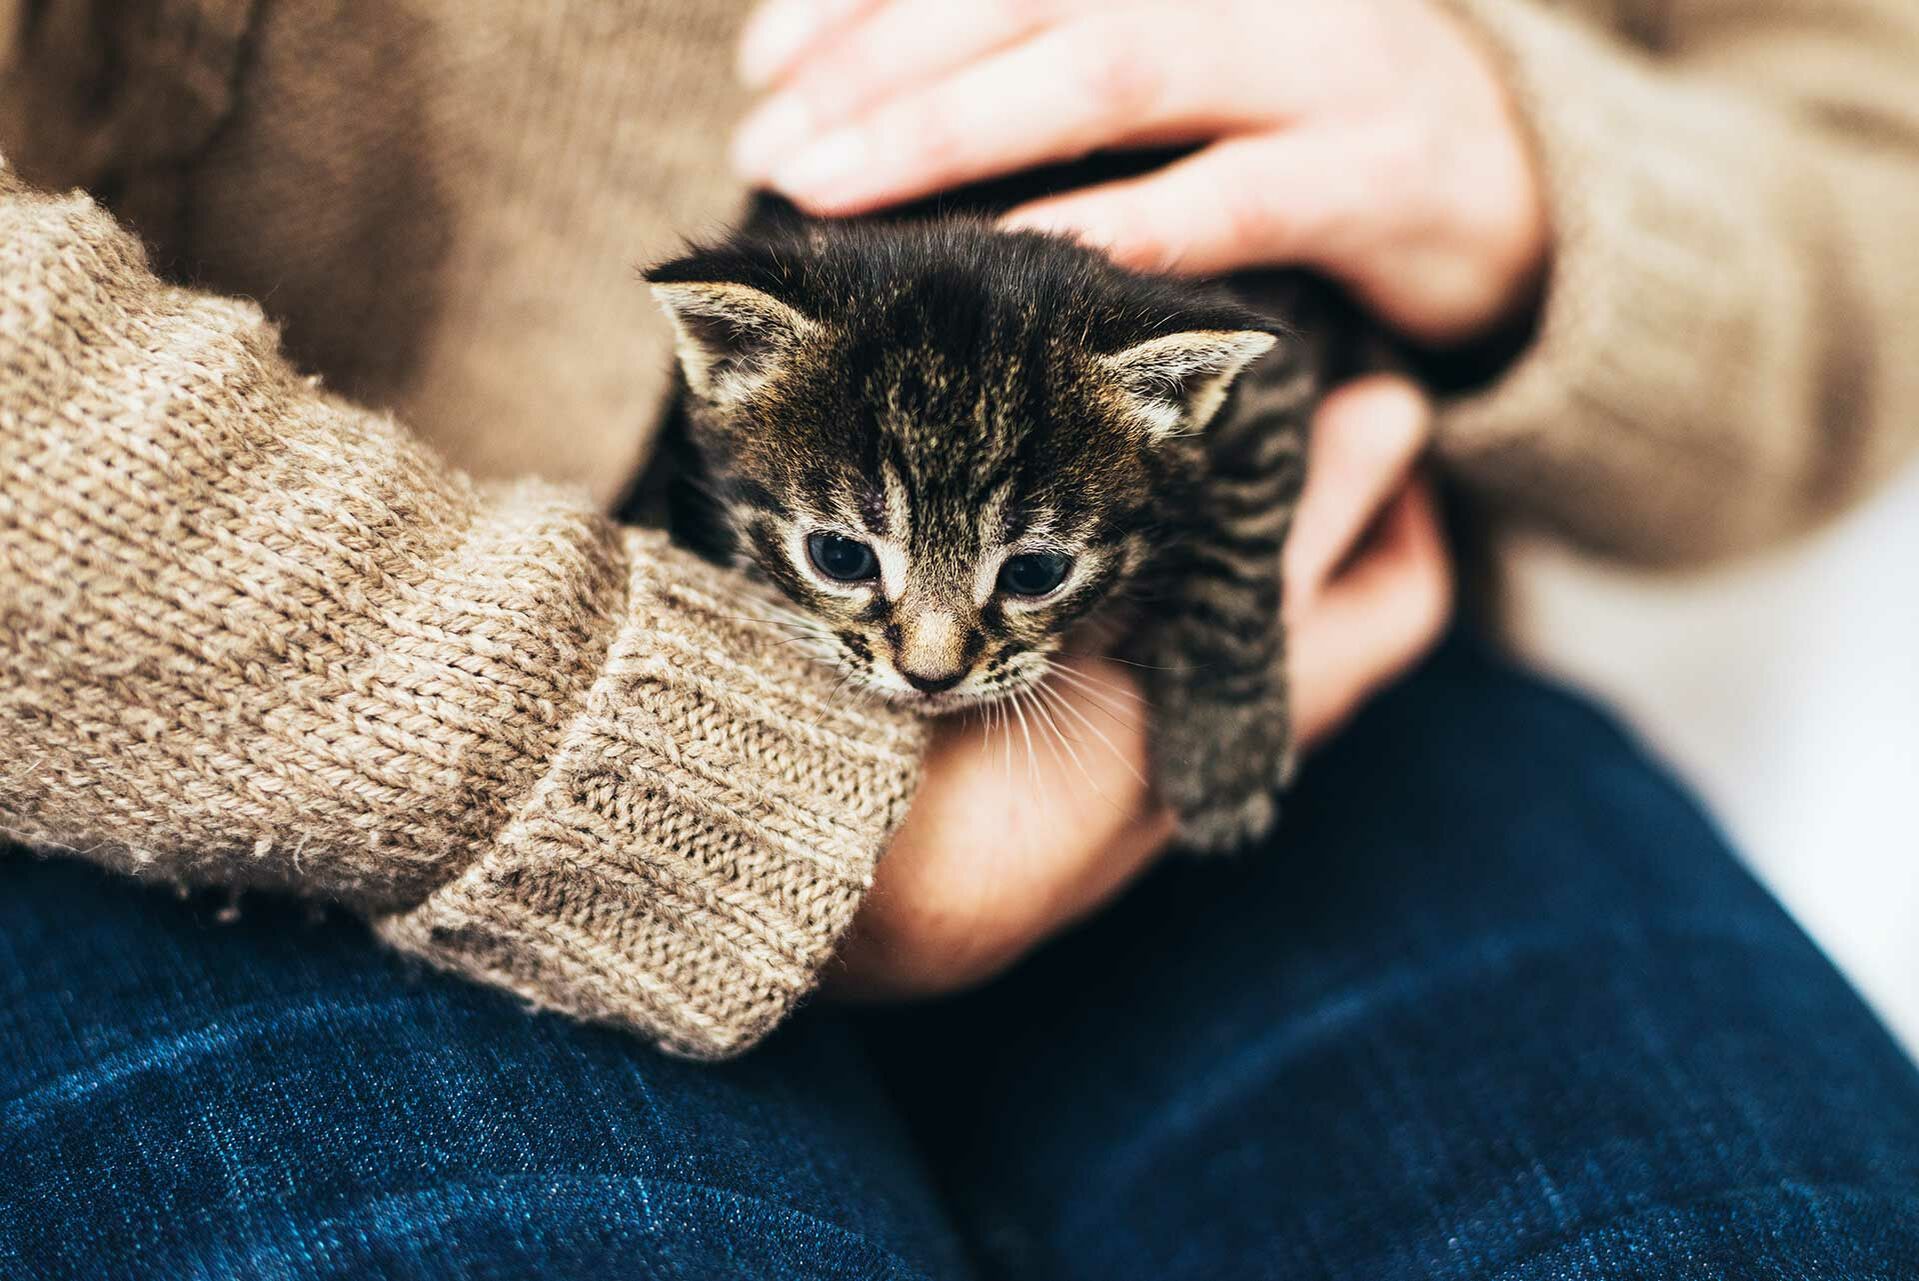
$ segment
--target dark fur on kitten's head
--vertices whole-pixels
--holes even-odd
[[[1276,325],[1213,287],[1139,275],[1059,238],[1001,232],[974,218],[907,222],[797,223],[746,230],[653,268],[645,274],[677,328],[685,389],[682,424],[736,560],[755,566],[799,607],[797,618],[827,656],[868,687],[931,712],[1002,696],[1041,678],[1068,630],[1136,585],[1177,526],[1205,462],[1198,439],[1240,371],[1275,344]]]

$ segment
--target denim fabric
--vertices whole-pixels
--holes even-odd
[[[1456,642],[1312,763],[1296,792],[1281,849],[1238,863],[1171,864],[1107,916],[975,997],[861,1020],[812,1009],[742,1063],[698,1067],[397,962],[341,917],[251,896],[230,923],[219,899],[144,889],[71,863],[0,860],[0,1277],[1103,1278],[1551,1279],[1919,1279],[1919,1076],[1812,946],[1735,864],[1697,809],[1600,716]]]
[[[664,1058],[627,1036],[528,1012],[511,999],[402,964],[351,923],[249,896],[236,923],[219,923],[220,901],[183,903],[75,864],[0,860],[0,1279],[427,1278],[912,1278],[960,1275],[963,1266],[942,1214],[852,1038],[828,1019],[802,1021],[747,1060],[714,1068]]]
[[[955,1208],[995,1273],[1021,1278],[1625,1281],[1908,1281],[1919,1276],[1919,1074],[1814,946],[1735,862],[1693,803],[1591,708],[1454,641],[1421,675],[1380,702],[1307,769],[1285,821],[1284,848],[1261,860],[1168,866],[1115,911],[984,995],[890,1020],[876,1038]]]

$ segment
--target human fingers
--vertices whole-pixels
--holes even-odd
[[[1356,232],[1379,221],[1370,209],[1377,196],[1363,150],[1342,131],[1326,129],[1272,130],[1223,140],[1151,173],[1037,201],[1012,211],[1001,221],[1004,227],[1065,235],[1100,248],[1120,264],[1141,270],[1212,276],[1247,267],[1290,263],[1315,264],[1340,258]]]
[[[1167,56],[1168,33],[1185,30],[1175,5],[1143,4],[1096,13],[1052,26],[940,78],[897,94],[775,160],[766,172],[745,175],[770,184],[816,214],[850,214],[1010,171],[1070,158],[1145,136],[1160,138],[1186,130],[1198,136],[1268,118],[1273,68],[1232,41],[1190,42],[1174,57]]]
[[[743,121],[734,138],[732,160],[737,171],[762,178],[784,157],[814,136],[890,96],[930,82],[1027,37],[1049,25],[1100,8],[1113,8],[1113,0],[980,0],[957,4],[949,0],[895,0],[876,4],[816,40],[780,74],[778,87]]]
[[[752,12],[742,30],[736,53],[736,70],[742,82],[758,88],[781,79],[817,45],[867,12],[879,7],[884,0],[765,0]]]

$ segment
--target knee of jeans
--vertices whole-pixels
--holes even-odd
[[[1919,1256],[1919,1189],[1822,1185],[1784,1179],[1763,1186],[1697,1195],[1679,1202],[1643,1204],[1629,1212],[1566,1230],[1528,1249],[1484,1256],[1484,1271],[1465,1274],[1509,1281],[1674,1281],[1735,1276],[1821,1277],[1837,1281],[1876,1281],[1896,1275]]]

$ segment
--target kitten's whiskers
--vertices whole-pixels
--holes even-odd
[[[1025,745],[1029,768],[1029,779],[1032,783],[1036,793],[1042,791],[1038,774],[1037,757],[1024,704],[1025,689],[1014,691],[1011,702],[1012,710],[1016,713]]]
[[[1059,744],[1063,746],[1084,778],[1104,803],[1117,811],[1118,807],[1094,777],[1070,740],[1046,705],[1039,700],[1042,696],[1057,701],[1061,698],[1058,692],[1047,689],[1042,683],[1031,687],[1035,696],[1034,705],[1036,710],[1051,728]]]
[[[1063,667],[1056,666],[1051,674],[1059,677],[1081,695],[1091,701],[1098,710],[1109,717],[1119,727],[1128,724],[1127,710],[1144,710],[1148,708],[1146,700],[1131,692],[1106,686]],[[1136,705],[1133,709],[1118,706],[1109,700],[1109,696],[1124,697]]]
[[[1056,676],[1074,685],[1099,695],[1123,698],[1135,704],[1143,706],[1147,703],[1141,695],[1131,690],[1105,684],[1093,679],[1058,661],[1050,661],[1048,669],[1049,675]]]
[[[1042,685],[1037,688],[1052,700],[1055,705],[1078,720],[1087,730],[1096,736],[1113,756],[1143,787],[1148,786],[1147,781],[1123,751],[1081,711],[1059,691],[1049,689]]]

